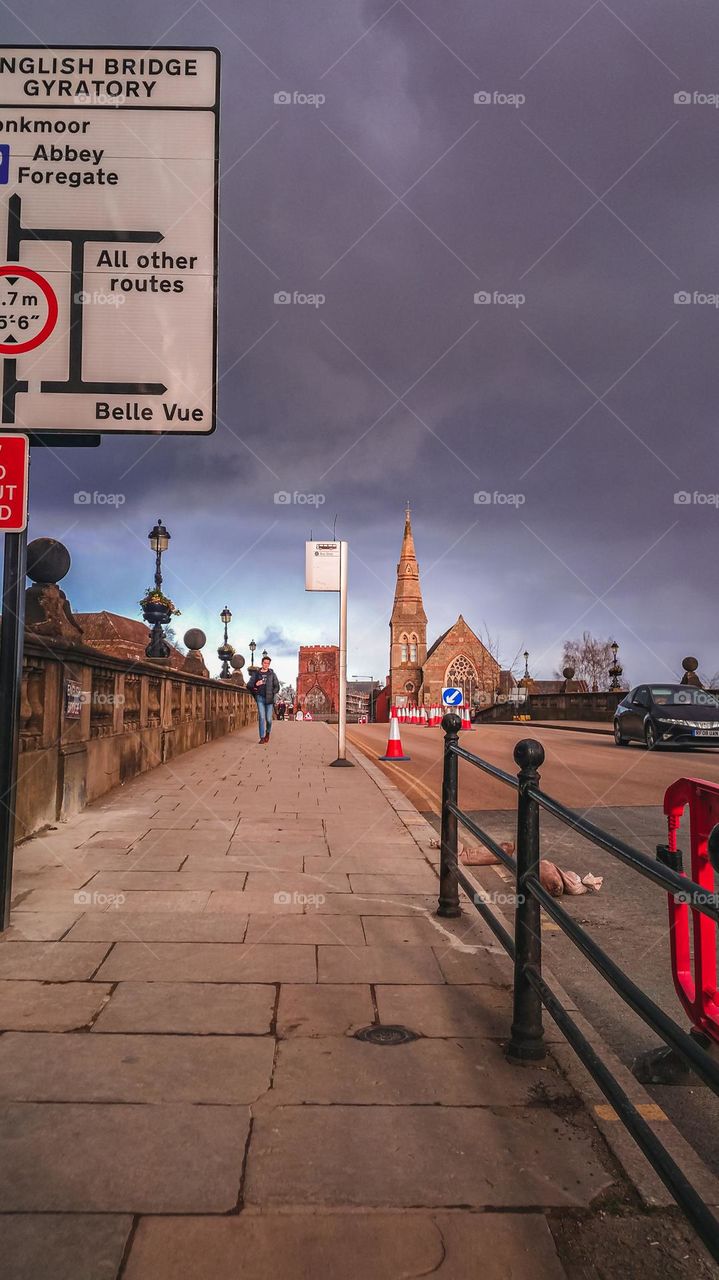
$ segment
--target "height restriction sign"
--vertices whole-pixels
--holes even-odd
[[[214,428],[215,408],[219,52],[208,48],[0,47],[0,359],[2,363],[3,423],[28,432],[207,433]]]

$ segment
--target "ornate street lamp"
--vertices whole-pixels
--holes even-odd
[[[157,522],[147,536],[151,550],[155,553],[155,567],[154,590],[142,602],[143,616],[146,622],[152,626],[150,641],[145,651],[147,657],[155,659],[167,659],[170,655],[170,648],[165,638],[163,628],[169,624],[171,616],[171,608],[166,604],[162,589],[161,557],[168,548],[171,535],[159,517]]]
[[[621,690],[620,678],[623,673],[623,668],[618,662],[618,644],[615,640],[610,647],[613,654],[613,661],[608,672],[610,676],[610,690]]]
[[[528,667],[528,663],[529,653],[526,649],[523,654],[525,662],[525,669],[523,677],[524,681],[529,681],[530,677]]]
[[[229,663],[235,652],[234,648],[228,641],[228,626],[232,619],[232,613],[226,605],[219,615],[224,626],[224,641],[218,648],[217,653],[222,663],[222,667],[219,679],[227,679],[231,678],[231,674]]]
[[[249,647],[251,655],[250,663],[248,669],[249,672],[253,672],[257,669],[254,663],[254,657],[255,651],[257,647],[256,643],[253,638],[249,643]]]

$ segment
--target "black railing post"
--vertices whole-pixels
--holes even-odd
[[[534,1061],[542,1059],[546,1053],[543,1038],[541,998],[528,981],[525,970],[530,965],[541,975],[541,937],[540,904],[524,887],[525,876],[539,877],[540,848],[539,805],[528,795],[528,788],[539,783],[538,769],[546,757],[542,745],[537,740],[525,739],[516,744],[513,755],[519,770],[519,785],[517,819],[517,872],[516,879],[514,997],[511,1036],[506,1055],[515,1061]]]
[[[442,720],[442,728],[445,732],[442,795],[440,862],[440,891],[437,915],[441,917],[457,917],[461,915],[457,874],[458,852],[457,817],[446,808],[450,801],[457,806],[458,794],[458,758],[450,748],[457,745],[459,732],[461,728],[461,718],[455,713],[446,713]]]

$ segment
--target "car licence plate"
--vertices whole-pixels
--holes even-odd
[[[704,737],[717,737],[717,731],[710,729],[693,729],[693,736]]]

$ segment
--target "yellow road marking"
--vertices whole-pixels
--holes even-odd
[[[370,745],[365,743],[348,733],[347,737],[349,741],[371,759],[378,763],[383,770],[390,771],[403,781],[407,787],[411,787],[425,797],[429,804],[430,810],[439,816],[441,810],[436,795],[424,784],[409,774],[399,766],[387,761],[380,760],[380,753],[375,751]]]
[[[666,1121],[667,1117],[661,1107],[654,1103],[643,1104],[636,1104],[636,1109],[643,1118],[648,1121]],[[594,1109],[597,1116],[602,1119],[607,1121],[614,1122],[620,1120],[614,1108],[608,1104],[595,1104]]]

